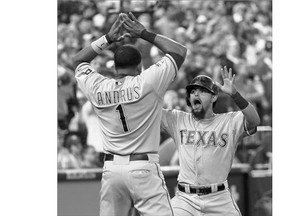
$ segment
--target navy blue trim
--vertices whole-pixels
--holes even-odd
[[[166,55],[170,60],[172,63],[174,67],[176,72],[178,71],[178,69],[177,65],[174,64],[176,64],[174,59],[173,58],[170,54],[166,54]],[[171,58],[172,58],[172,59],[171,60]]]
[[[242,216],[241,212],[240,212],[239,208],[236,204],[235,200],[233,198],[229,188],[228,189],[229,193],[234,207],[239,214],[239,216]]]
[[[184,57],[177,53],[171,52],[166,53],[169,54],[173,59],[177,66],[178,69],[178,71],[185,60],[185,57]]]
[[[249,130],[247,127],[247,122],[245,116],[244,117],[243,122],[244,126],[244,130],[247,135],[250,136],[256,133],[257,131],[257,127],[255,127]]]
[[[165,185],[165,183],[163,179],[161,178],[159,169],[156,163],[155,164],[157,170],[158,176],[161,180],[163,189],[166,191],[167,198],[171,211],[173,216],[174,216],[174,214],[172,206],[170,202],[170,197],[169,193],[166,188]]]

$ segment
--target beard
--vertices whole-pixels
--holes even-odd
[[[206,112],[205,111],[203,107],[201,105],[201,108],[196,108],[198,109],[193,108],[193,105],[192,107],[192,111],[191,111],[194,117],[196,117],[198,119],[203,119],[205,115]]]

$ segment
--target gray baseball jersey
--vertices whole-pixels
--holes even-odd
[[[254,133],[251,131],[247,131],[244,116],[241,111],[216,114],[212,119],[204,119],[197,121],[193,118],[192,114],[176,110],[169,110],[163,109],[162,116],[162,127],[171,135],[175,142],[179,155],[180,170],[178,178],[178,182],[184,182],[193,185],[206,185],[224,182],[227,178],[232,166],[233,158],[238,144],[242,137]]]
[[[99,119],[98,123],[102,131],[104,152],[117,153],[115,154],[128,155],[134,153],[143,153],[152,152],[157,153],[159,148],[160,132],[161,111],[163,104],[163,98],[166,90],[176,75],[177,66],[173,58],[167,53],[161,60],[147,69],[137,76],[127,76],[121,79],[113,79],[103,76],[95,71],[89,63],[83,63],[77,66],[75,76],[80,88],[92,104]]]

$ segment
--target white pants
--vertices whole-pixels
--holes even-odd
[[[228,188],[225,190],[204,195],[191,194],[179,191],[177,191],[171,202],[174,212],[174,216],[241,216],[241,213]]]
[[[122,158],[114,159],[114,161],[105,161],[102,175],[100,195],[100,216],[127,216],[131,215],[133,211],[133,207],[138,211],[141,216],[173,216],[172,205],[171,207],[170,198],[164,179],[164,177],[160,169],[160,165],[158,163],[159,156],[155,157],[149,157],[149,161],[128,161]]]

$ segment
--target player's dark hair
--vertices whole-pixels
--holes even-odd
[[[141,54],[138,49],[134,46],[130,44],[126,44],[117,48],[115,52],[114,57],[115,68],[126,68],[139,65],[141,61],[142,57]]]
[[[185,99],[188,106],[191,107],[192,106],[190,102],[190,97],[191,89],[190,91],[186,91],[186,95]]]

